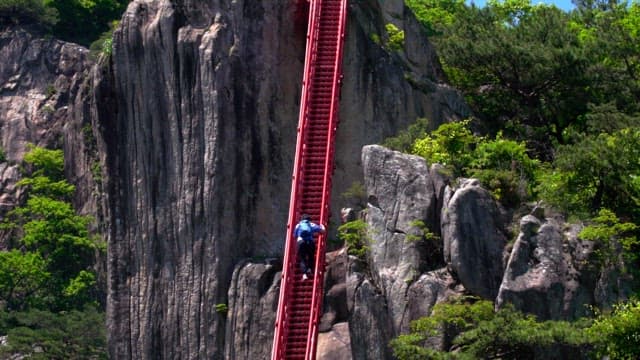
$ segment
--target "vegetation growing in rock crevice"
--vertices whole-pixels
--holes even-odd
[[[345,223],[338,228],[339,237],[344,243],[349,254],[355,256],[361,260],[366,261],[370,248],[369,246],[370,242],[367,232],[368,227],[365,221],[359,219]]]

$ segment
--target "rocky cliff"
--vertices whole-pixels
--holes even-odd
[[[0,33],[0,139],[0,148],[5,155],[6,161],[0,163],[0,219],[21,201],[22,192],[14,186],[20,175],[19,164],[27,150],[28,144],[52,148],[63,148],[65,152],[65,172],[67,177],[77,188],[75,204],[85,214],[100,216],[100,186],[94,179],[94,169],[99,169],[96,143],[91,124],[90,95],[89,82],[92,62],[87,48],[41,36],[24,28],[13,28]],[[0,244],[4,244],[8,234],[0,233]]]

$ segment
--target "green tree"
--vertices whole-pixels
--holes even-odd
[[[543,199],[568,213],[588,217],[600,208],[609,207],[615,214],[630,216],[635,222],[640,221],[640,189],[637,184],[640,173],[640,128],[626,128],[610,134],[602,133],[595,136],[583,136],[576,144],[561,146],[557,149],[557,155],[552,168],[548,169],[542,176],[539,189],[540,195]]]
[[[42,291],[50,277],[50,273],[46,270],[46,261],[37,253],[24,253],[18,250],[0,251],[0,300],[4,302],[6,309],[13,310],[22,310],[34,305],[42,295]]]
[[[437,35],[441,35],[445,26],[449,26],[453,24],[455,20],[456,14],[464,9],[464,0],[406,0],[405,3],[415,14],[427,31],[427,35],[432,36]]]
[[[72,41],[87,46],[99,38],[101,34],[107,32],[112,21],[118,19],[122,14],[126,8],[129,0],[93,0],[89,1],[81,0],[47,0],[47,6],[56,9],[59,14],[60,20],[54,28],[54,33],[58,36],[65,40]]]
[[[627,272],[631,271],[638,274],[638,252],[640,249],[640,242],[637,237],[638,225],[631,223],[623,223],[611,210],[605,209],[601,209],[596,217],[592,218],[592,224],[588,225],[580,232],[579,237],[586,240],[594,241],[596,245],[595,251],[600,266],[604,268],[623,266],[622,271]]]
[[[412,153],[423,157],[430,163],[437,163],[445,165],[456,175],[462,175],[465,169],[468,167],[472,160],[471,154],[479,139],[472,134],[468,127],[469,121],[456,122],[446,123],[442,125],[430,135],[415,141],[411,150]]]
[[[89,306],[81,311],[76,310],[60,313],[56,313],[40,310],[32,310],[21,312],[6,312],[0,311],[0,334],[7,336],[7,343],[0,348],[0,358],[14,358],[18,355],[34,359],[48,360],[57,359],[61,360],[72,359],[107,359],[106,346],[106,330],[104,313],[93,307]],[[42,351],[35,351],[36,347]]]
[[[339,237],[346,245],[348,253],[357,257],[363,260],[365,259],[370,249],[369,245],[370,241],[367,232],[367,224],[362,220],[354,220],[341,225],[338,229]]]
[[[573,323],[561,321],[537,321],[534,316],[522,314],[509,305],[494,312],[493,303],[472,298],[462,298],[450,303],[435,304],[431,315],[412,322],[410,333],[401,335],[392,341],[391,345],[395,356],[402,360],[416,359],[523,359],[532,358],[535,352],[559,348],[580,355],[582,346],[590,342],[584,331],[589,325],[588,320]],[[425,342],[428,338],[446,333],[454,336],[451,348],[444,351],[427,348]]]
[[[54,9],[46,6],[44,0],[0,0],[0,25],[28,25],[33,24],[38,25],[46,29],[50,28],[56,24],[58,20],[58,12]]]
[[[592,326],[587,331],[587,332],[595,346],[595,352],[598,358],[602,358],[606,357],[613,360],[622,359],[636,359],[640,358],[640,301],[633,300],[626,303],[622,303],[615,306],[612,313],[599,315]]]
[[[105,249],[89,234],[88,227],[91,217],[77,215],[68,199],[75,188],[65,181],[63,169],[64,159],[62,151],[31,147],[24,159],[31,176],[26,176],[18,183],[27,189],[28,198],[25,204],[11,211],[3,226],[13,228],[18,237],[18,242],[28,253],[35,254],[45,262],[45,269],[50,276],[43,291],[39,292],[42,304],[54,309],[62,309],[77,308],[88,302],[95,301],[95,273],[92,267],[95,263],[97,254]]]
[[[438,39],[436,43],[447,73],[455,86],[463,91],[472,109],[485,126],[485,131],[495,134],[502,129],[506,136],[529,140],[529,147],[542,157],[549,156],[551,146],[556,142],[564,143],[563,132],[565,128],[579,120],[579,116],[585,112],[590,93],[588,75],[585,71],[590,62],[583,52],[577,34],[569,25],[570,16],[555,7],[541,5],[531,6],[528,1],[512,1],[503,3],[491,2],[484,8],[468,7],[456,13],[455,21],[447,27],[443,37]]]

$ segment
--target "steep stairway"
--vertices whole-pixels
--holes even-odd
[[[296,256],[296,244],[292,232],[302,214],[310,214],[313,222],[327,225],[330,213],[329,206],[332,173],[334,165],[334,137],[337,129],[342,56],[347,7],[347,0],[310,0],[309,5],[309,18],[301,102],[288,222],[279,302],[272,353],[272,359],[315,359],[317,344],[319,318],[322,313],[326,237],[321,233],[316,239],[316,250],[314,274],[311,279],[303,280]]]

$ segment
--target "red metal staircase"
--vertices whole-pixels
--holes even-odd
[[[316,262],[312,279],[303,280],[297,261],[295,240],[292,233],[302,213],[310,214],[314,223],[328,224],[331,181],[334,164],[334,136],[337,128],[342,56],[347,6],[347,0],[310,0],[305,63],[295,160],[294,165],[281,286],[272,353],[272,359],[315,359],[317,345],[318,323],[322,310],[326,239],[322,233],[316,240]]]

